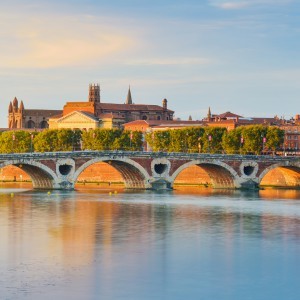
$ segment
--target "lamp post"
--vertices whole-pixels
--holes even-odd
[[[208,153],[210,153],[210,142],[212,141],[212,137],[209,133],[208,136]]]
[[[33,150],[33,137],[34,137],[32,133],[30,133],[30,151],[32,154]]]
[[[130,135],[130,149],[131,151],[132,142],[133,134],[131,130]]]
[[[263,154],[265,146],[266,140],[266,138],[263,134],[261,135],[262,139],[262,154]]]
[[[244,140],[243,136],[241,136],[240,141],[240,155],[242,151],[242,145],[243,147]]]
[[[94,148],[90,150],[95,150],[95,139],[96,135],[95,130],[92,134],[93,141],[92,142],[92,148]]]
[[[75,134],[74,130],[72,130],[72,151],[74,151],[74,134]]]
[[[14,153],[14,148],[15,140],[16,138],[15,133],[13,133],[12,138],[12,153]]]

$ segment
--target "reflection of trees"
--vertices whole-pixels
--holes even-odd
[[[200,240],[204,237],[220,237],[226,241],[226,245],[230,250],[233,245],[234,236],[257,238],[282,239],[300,237],[300,219],[296,216],[283,216],[270,213],[254,213],[243,211],[243,204],[232,207],[228,205],[209,205],[210,198],[198,199],[205,202],[205,206],[198,205],[196,201],[185,203],[185,196],[173,196],[183,203],[168,203],[169,196],[160,202],[151,202],[148,196],[146,202],[135,201],[139,194],[129,195],[125,194],[109,196],[105,194],[97,194],[99,201],[95,201],[95,196],[88,193],[55,193],[47,198],[46,193],[24,193],[11,199],[10,195],[1,195],[0,209],[1,219],[8,227],[2,226],[3,236],[8,236],[9,241],[6,245],[15,249],[16,245],[21,245],[25,243],[32,252],[32,257],[37,256],[39,252],[59,255],[63,263],[80,264],[92,263],[100,251],[105,258],[108,265],[113,247],[117,247],[122,251],[136,251],[137,245],[142,245],[143,251],[151,251],[156,243],[162,243],[167,249],[171,243],[176,243],[178,236],[184,234],[185,239],[194,238],[196,233]],[[265,191],[260,191],[260,197],[265,198],[274,196],[274,190],[269,194]],[[238,202],[242,198],[241,193],[237,195],[231,194],[232,201],[235,197]],[[219,198],[212,196],[211,200],[223,201]],[[157,194],[152,194],[155,201]],[[281,196],[277,192],[277,197]],[[145,197],[141,194],[141,198]]]

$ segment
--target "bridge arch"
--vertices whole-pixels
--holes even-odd
[[[73,176],[74,180],[74,184],[76,182],[80,174],[86,169],[90,166],[96,163],[103,162],[109,163],[113,167],[122,175],[125,184],[125,188],[140,189],[151,188],[150,181],[150,177],[146,170],[139,164],[133,160],[125,157],[107,158],[108,157],[100,158],[95,158],[88,161],[78,168]]]
[[[283,163],[277,163],[272,165],[268,167],[260,174],[258,182],[261,186],[284,187],[289,187],[300,188],[300,163],[292,163],[287,162]]]
[[[234,188],[238,187],[237,182],[238,175],[236,171],[231,167],[225,163],[220,161],[213,161],[195,160],[184,164],[177,169],[171,176],[171,181],[173,186],[177,176],[184,170],[192,166],[197,166],[203,169],[208,175],[210,179],[213,188]]]
[[[33,188],[42,189],[51,189],[56,188],[55,184],[57,181],[57,177],[55,173],[48,167],[41,163],[37,161],[31,160],[25,161],[27,160],[11,160],[0,163],[0,168],[6,167],[11,165],[20,168],[31,177]]]

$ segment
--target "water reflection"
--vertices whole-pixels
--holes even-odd
[[[297,285],[300,273],[298,269],[300,244],[300,212],[299,191],[265,190],[252,192],[200,189],[190,190],[178,189],[174,191],[158,193],[148,192],[126,192],[110,190],[82,189],[72,192],[37,192],[30,190],[11,193],[12,186],[0,193],[0,224],[1,236],[0,259],[0,291],[5,299],[76,299],[198,299],[296,299]]]

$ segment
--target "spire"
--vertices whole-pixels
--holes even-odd
[[[129,84],[128,94],[127,95],[126,104],[132,104],[132,98],[130,89],[130,85]]]
[[[12,103],[13,107],[13,109],[16,113],[18,110],[18,101],[16,97],[15,97]]]
[[[167,110],[167,99],[163,99],[162,104],[164,110]]]
[[[209,106],[207,117],[208,121],[212,120],[211,119],[211,110]]]
[[[8,112],[11,113],[13,112],[13,109],[12,102],[10,102]]]
[[[190,121],[192,121],[192,116],[190,115],[188,119]]]
[[[24,109],[24,105],[22,100],[20,104],[19,110],[21,113]]]

